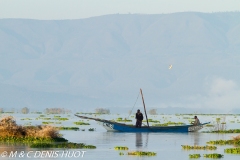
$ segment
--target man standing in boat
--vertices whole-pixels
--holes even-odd
[[[137,127],[141,128],[143,118],[143,114],[141,113],[139,109],[138,108],[136,115],[135,120],[136,118],[136,127],[139,128]]]

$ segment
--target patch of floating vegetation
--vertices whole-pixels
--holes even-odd
[[[160,123],[160,121],[151,119],[148,119],[148,122],[156,123]],[[146,120],[143,120],[143,122],[146,122]]]
[[[51,143],[34,143],[29,146],[32,148],[66,148],[70,149],[71,147],[71,149],[76,148],[74,149],[79,148],[92,149],[96,149],[96,146],[91,145],[87,145],[83,143],[77,143],[67,142],[65,143],[59,143],[55,144]]]
[[[115,121],[120,122],[132,122],[132,120],[128,119],[124,118],[126,119],[121,118],[117,118],[117,120]]]
[[[30,118],[23,118],[20,120],[33,120]]]
[[[49,122],[43,121],[42,124],[54,124],[54,122]]]
[[[218,145],[240,145],[240,140],[218,140],[214,141],[208,141],[207,144]]]
[[[113,148],[116,150],[128,150],[129,148],[125,146],[117,146]]]
[[[67,140],[66,139],[61,137],[57,138],[48,138],[32,137],[0,137],[0,142],[16,143],[44,143],[59,142],[67,142]]]
[[[230,130],[225,130],[211,131],[206,131],[203,133],[240,133],[240,129],[228,129]]]
[[[202,155],[206,158],[223,158],[224,155],[216,153],[212,153],[214,154],[204,154]]]
[[[75,125],[89,125],[91,124],[80,121],[77,121],[79,122],[74,122]]]
[[[189,158],[200,158],[202,156],[199,154],[189,154]]]
[[[119,155],[124,155],[124,153],[123,152],[119,152]]]
[[[79,130],[79,127],[56,127],[57,129],[62,130]]]
[[[141,151],[131,151],[133,152],[128,152],[128,155],[143,156],[156,156],[157,153],[155,152]]]
[[[95,129],[93,128],[89,128],[88,131],[95,131]]]
[[[215,146],[196,146],[198,145],[193,146],[185,145],[181,145],[183,149],[190,150],[215,150],[218,148]]]
[[[240,148],[228,148],[224,149],[225,154],[226,153],[235,154],[240,154]]]
[[[214,125],[212,124],[206,124],[205,127],[214,127]]]
[[[16,112],[12,112],[11,111],[7,112],[3,112],[3,113],[14,114]]]
[[[52,119],[62,121],[66,121],[70,119],[67,118],[59,117],[55,117]]]

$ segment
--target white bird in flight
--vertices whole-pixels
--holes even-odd
[[[169,69],[173,68],[172,67],[172,65],[169,65]]]

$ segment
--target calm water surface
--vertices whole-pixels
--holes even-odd
[[[190,154],[198,153],[202,155],[208,153],[217,153],[224,154],[224,159],[231,160],[236,160],[240,158],[240,155],[232,155],[224,153],[224,149],[232,147],[234,146],[218,146],[217,145],[218,149],[214,151],[195,150],[182,150],[181,145],[206,145],[206,142],[212,140],[225,139],[229,139],[239,134],[221,134],[199,133],[201,132],[193,133],[130,133],[110,132],[106,132],[104,128],[99,125],[94,121],[88,121],[92,124],[89,126],[80,126],[80,129],[85,129],[85,131],[60,131],[64,138],[68,139],[70,142],[91,144],[97,146],[97,149],[86,149],[68,150],[50,149],[47,151],[57,151],[61,152],[74,151],[86,151],[83,157],[73,158],[64,157],[48,158],[33,158],[36,159],[87,159],[92,160],[96,159],[101,160],[122,160],[129,159],[140,160],[144,159],[155,160],[159,159],[166,160],[179,160],[189,159],[188,156]],[[124,155],[120,156],[118,151],[114,150],[114,146],[127,146],[129,149],[129,151],[148,151],[157,152],[157,156],[147,157],[141,157]],[[17,152],[26,151],[24,152],[33,151],[41,151],[38,149],[32,149],[27,146],[21,145],[8,144],[0,144],[0,154],[5,151],[9,152],[14,151],[19,151]],[[72,115],[71,115],[69,121],[64,122],[60,125],[69,126],[74,126],[72,122],[80,120]],[[31,117],[29,114],[28,116],[20,114],[15,116],[17,121],[21,124],[27,123],[24,121],[19,120],[24,117]],[[35,120],[36,116],[37,115],[33,115],[32,124],[41,124],[39,120]],[[0,157],[0,159],[32,159],[25,157],[7,158]],[[237,123],[228,125],[228,128],[239,128]],[[202,122],[206,121],[211,120],[209,117],[201,117]],[[87,128],[96,128],[96,131],[90,132]],[[235,117],[228,117],[228,120],[234,120]],[[175,120],[179,119],[171,115]],[[120,151],[126,154],[128,151]],[[67,117],[64,115],[61,117]],[[201,157],[200,159],[206,159]],[[156,117],[152,119],[157,119]],[[40,150],[45,151],[47,150]]]

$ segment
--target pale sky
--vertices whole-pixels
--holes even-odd
[[[236,11],[240,11],[240,0],[0,0],[0,19],[5,18],[16,18],[39,19],[78,19],[91,17],[110,14],[129,14],[127,13],[136,14],[160,14],[164,13],[185,12],[193,11],[196,12],[217,12]]]

